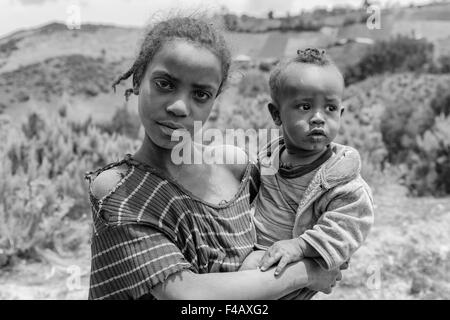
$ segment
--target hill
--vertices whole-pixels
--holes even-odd
[[[0,73],[12,71],[24,66],[41,62],[47,59],[60,56],[77,54],[95,58],[103,58],[107,61],[119,61],[125,58],[133,57],[138,40],[141,33],[140,29],[98,25],[83,25],[80,30],[70,30],[64,24],[58,23],[52,23],[36,29],[16,33],[6,38],[0,39]]]
[[[129,67],[136,53],[143,29],[86,24],[79,30],[70,30],[62,23],[52,23],[38,28],[20,31],[0,39],[0,110],[15,117],[21,117],[23,111],[35,106],[57,109],[61,104],[70,105],[75,117],[91,115],[95,118],[101,119],[109,116],[112,109],[124,104],[120,96],[111,95],[110,85],[113,79]],[[341,24],[343,17],[338,11],[334,16],[327,13],[326,19],[328,26],[317,31],[245,33],[230,32],[225,35],[231,45],[233,56],[244,54],[256,61],[272,57],[279,58],[294,55],[298,49],[310,47],[326,48],[341,68],[356,63],[371,45],[349,41],[336,46],[337,40],[358,38],[385,39],[399,33],[412,33],[428,39],[434,43],[436,56],[450,53],[450,20],[445,18],[450,16],[450,3],[445,4],[389,10],[382,13],[382,30],[369,30],[364,23]],[[124,83],[119,91],[123,93]],[[133,98],[129,104],[135,105]],[[257,21],[247,18],[252,23]]]

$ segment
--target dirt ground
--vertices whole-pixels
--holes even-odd
[[[77,253],[66,257],[62,257],[50,251],[42,251],[42,261],[31,261],[21,260],[14,264],[14,268],[6,268],[0,269],[0,301],[5,299],[12,300],[81,300],[87,299],[88,295],[90,260],[90,250],[86,241],[79,249]]]

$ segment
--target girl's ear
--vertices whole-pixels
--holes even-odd
[[[274,122],[277,126],[281,126],[282,122],[280,116],[280,114],[279,109],[277,105],[271,102],[268,104],[268,108]]]

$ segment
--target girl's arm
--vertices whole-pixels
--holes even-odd
[[[216,300],[242,300],[247,299],[251,300],[278,299],[286,295],[295,290],[306,287],[327,293],[331,293],[331,288],[341,276],[340,271],[336,270],[327,272],[320,268],[316,263],[311,260],[306,259],[296,263],[290,264],[280,276],[274,277],[274,268],[264,272],[257,270],[250,270],[235,272],[197,274],[190,271],[182,271],[172,275],[163,283],[157,285],[153,288],[152,293],[157,299],[169,299],[186,300],[184,299],[205,300],[209,299]]]

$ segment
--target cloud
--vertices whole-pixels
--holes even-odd
[[[58,0],[17,0],[23,5],[40,5],[47,2],[54,2]]]

